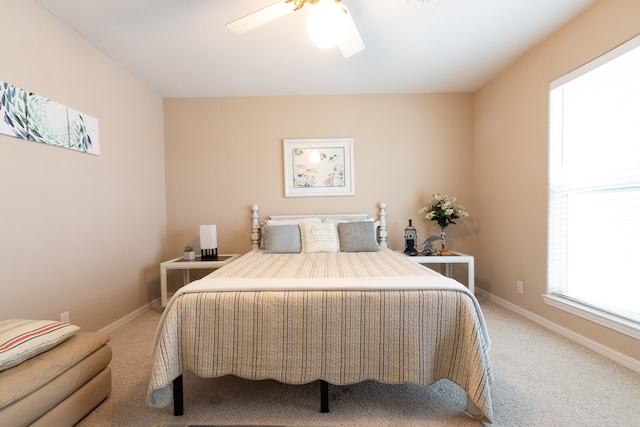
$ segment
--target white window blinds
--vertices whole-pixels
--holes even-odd
[[[616,314],[636,320],[640,318],[640,187],[640,36],[586,65],[558,79],[551,84],[550,98],[549,211],[549,291],[578,300]]]

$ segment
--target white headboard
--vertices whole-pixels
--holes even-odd
[[[272,215],[269,219],[282,220],[291,220],[314,217],[322,219],[347,220],[365,220],[370,218],[368,214],[318,214],[316,215],[310,214]],[[381,247],[387,247],[387,240],[386,203],[379,203],[378,226],[378,233],[379,243]],[[252,205],[252,215],[251,238],[252,249],[258,249],[260,244],[260,236],[259,209],[258,205]]]

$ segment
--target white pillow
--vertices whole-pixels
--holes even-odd
[[[335,223],[328,223],[300,223],[299,225],[301,237],[301,253],[336,252],[340,251],[339,238],[337,228]]]
[[[289,225],[293,224],[297,225],[304,222],[307,223],[320,223],[323,221],[317,217],[299,217],[301,218],[285,219],[269,219],[265,221],[265,225]]]
[[[62,322],[43,320],[34,320],[12,319],[8,320],[0,321],[0,371],[5,370],[17,365],[26,360],[52,348],[69,338],[80,328],[77,326]]]

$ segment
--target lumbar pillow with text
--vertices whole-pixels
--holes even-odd
[[[340,248],[336,224],[334,223],[300,223],[299,225],[301,236],[302,253],[333,252],[338,252]]]

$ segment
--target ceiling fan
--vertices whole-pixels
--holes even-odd
[[[321,47],[333,47],[337,45],[340,49],[344,57],[349,57],[363,50],[364,44],[361,38],[349,11],[339,0],[283,0],[271,5],[228,23],[227,28],[238,33],[243,33],[300,9],[307,3],[314,7],[310,12],[307,23],[309,34],[315,44]],[[320,40],[326,36],[331,40]]]

